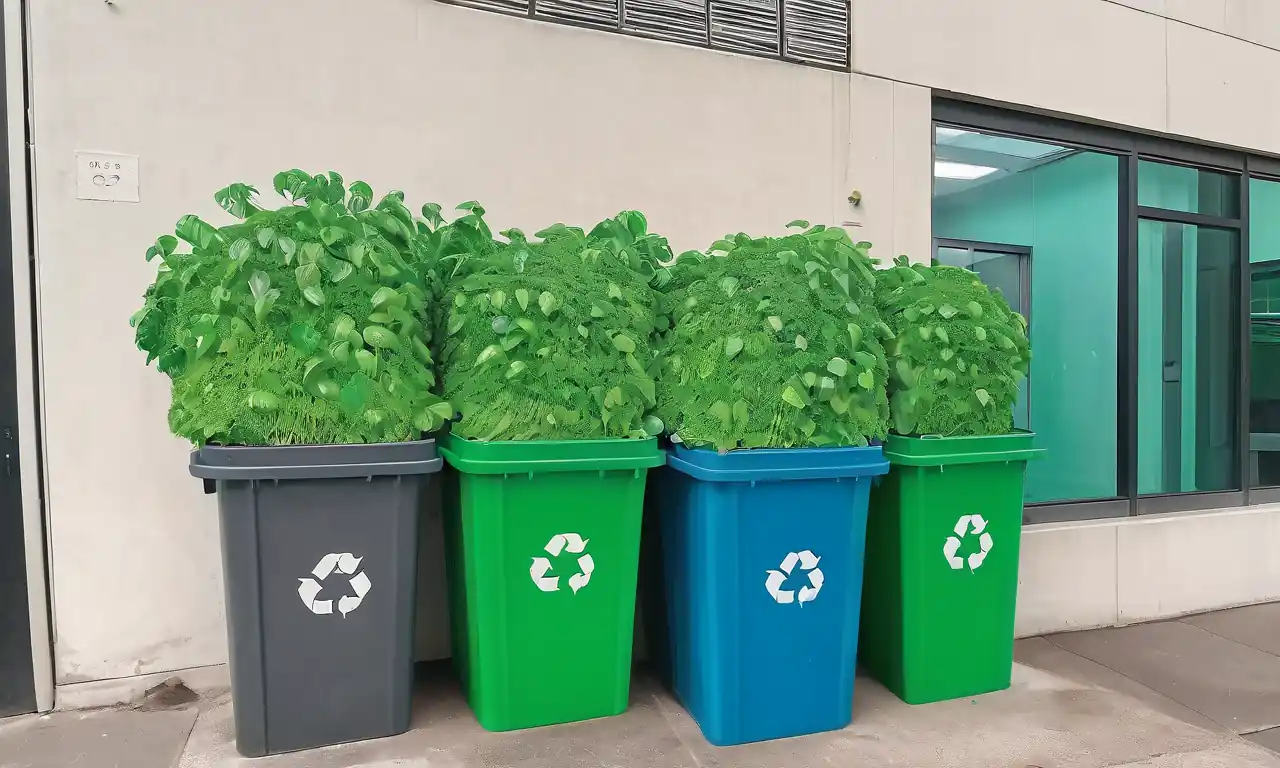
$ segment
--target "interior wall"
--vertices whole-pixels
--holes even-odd
[[[241,179],[269,188],[272,173],[283,168],[334,169],[383,191],[397,186],[413,201],[481,200],[497,229],[515,225],[530,232],[555,221],[589,224],[628,206],[642,210],[677,250],[703,247],[729,231],[777,232],[794,217],[849,226],[883,250],[928,255],[930,94],[920,87],[495,15],[424,0],[223,0],[213,3],[131,0],[114,3],[44,0],[29,4],[45,451],[56,641],[56,677],[60,685],[223,663],[226,656],[216,506],[187,471],[187,446],[166,432],[166,377],[144,366],[127,323],[155,270],[142,259],[145,248],[188,211],[225,222],[211,199],[214,190]],[[87,202],[75,198],[74,152],[87,149],[140,155],[140,203]],[[421,654],[434,657],[447,652],[438,548],[425,561]],[[862,207],[845,200],[855,186],[863,191]]]
[[[1039,446],[1047,449],[1046,459],[1028,464],[1026,484],[1027,501],[1110,497],[1115,494],[1117,398],[1118,194],[1118,160],[1098,153],[1080,153],[1024,172],[937,199],[934,212],[934,234],[941,238],[954,238],[1031,247],[1031,337],[1033,352],[1030,376],[1031,422]]]

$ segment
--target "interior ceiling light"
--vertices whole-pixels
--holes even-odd
[[[934,164],[934,177],[958,180],[975,180],[996,172],[1000,168],[940,160],[936,160]]]
[[[960,129],[943,126],[935,126],[936,137],[949,139],[958,138],[966,135],[971,132]]]

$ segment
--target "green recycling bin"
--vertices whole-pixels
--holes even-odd
[[[478,442],[447,436],[439,448],[451,469],[445,473],[444,511],[454,659],[469,703],[483,728],[504,731],[615,715],[624,711],[628,703],[642,512],[647,470],[666,463],[655,439],[612,439],[565,441]]]
[[[1025,466],[1044,451],[1033,447],[1034,435],[1028,431],[1005,435],[973,437],[889,437],[884,446],[891,470],[871,493],[866,549],[859,660],[866,670],[908,704],[921,704],[1006,689],[1011,681]]]

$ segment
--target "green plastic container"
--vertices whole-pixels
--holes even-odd
[[[615,715],[624,711],[628,703],[642,509],[647,470],[666,462],[656,440],[611,439],[574,441],[478,442],[447,436],[439,446],[451,470],[446,472],[444,500],[454,657],[469,703],[481,725],[490,731],[504,731]]]
[[[1032,446],[1034,434],[1020,433],[978,437],[889,437],[884,446],[891,469],[871,495],[864,577],[859,661],[872,675],[907,703],[920,704],[1004,690],[1011,682],[1025,462],[1044,453]]]

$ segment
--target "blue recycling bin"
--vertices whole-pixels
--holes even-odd
[[[663,606],[656,623],[662,635],[655,657],[671,688],[713,745],[724,746],[842,729],[851,722],[869,494],[873,480],[890,468],[879,446],[842,448],[754,449],[726,453],[676,446],[650,487],[651,511],[657,525],[656,558],[662,560]]]

